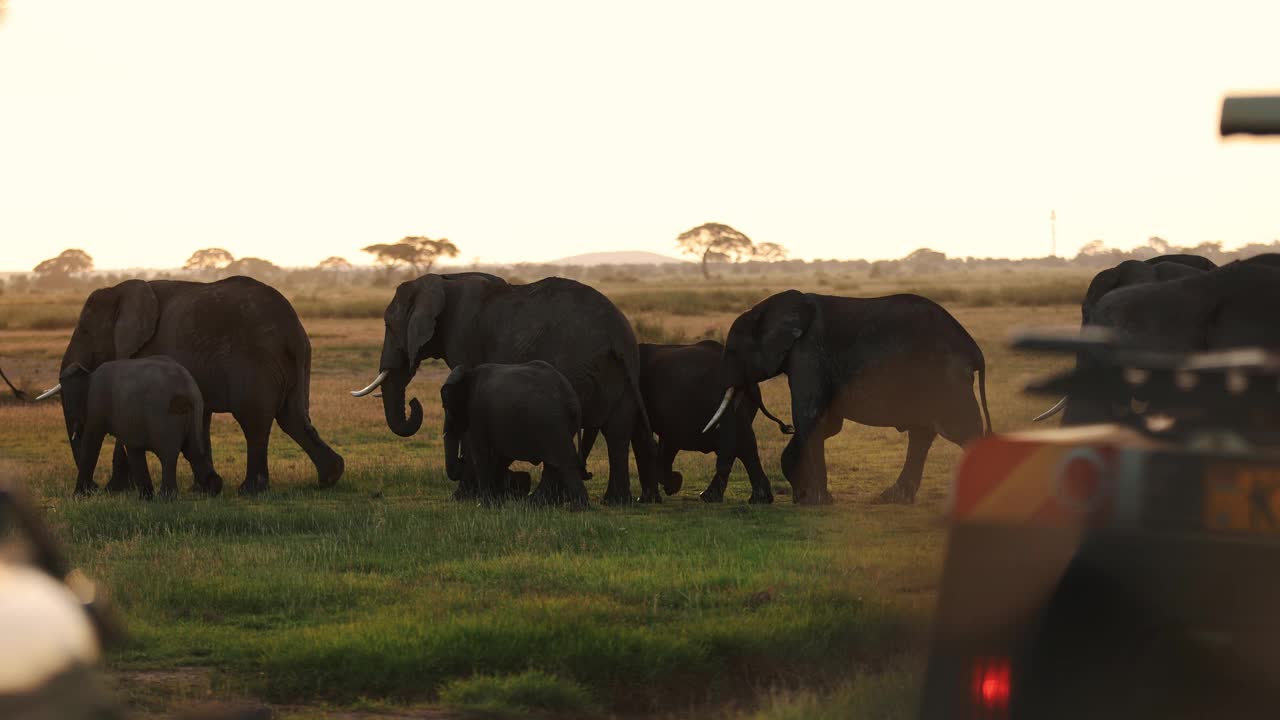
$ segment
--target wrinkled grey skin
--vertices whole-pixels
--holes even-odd
[[[155,452],[162,468],[161,497],[172,497],[177,494],[176,465],[179,451],[189,460],[195,474],[197,488],[213,494],[220,492],[223,480],[214,472],[203,436],[203,399],[193,377],[179,364],[166,356],[106,362],[91,373],[77,362],[69,366],[59,376],[63,386],[61,394],[65,424],[78,471],[75,494],[80,496],[98,490],[93,475],[105,435],[112,434],[126,449],[133,479],[142,498],[151,499],[155,490],[145,471],[145,451]]]
[[[584,482],[585,476],[574,440],[582,425],[581,411],[576,392],[566,379],[548,363],[537,360],[520,364],[482,364],[473,368],[460,365],[454,368],[441,389],[441,400],[444,413],[444,439],[447,471],[450,477],[474,475],[477,497],[487,505],[500,499],[509,477],[508,466],[516,460],[545,465],[543,483],[548,482],[547,473],[553,471],[571,505],[580,508],[588,507],[588,497]],[[463,452],[467,459],[464,466],[459,461]]]
[[[550,364],[564,376],[577,393],[584,430],[599,430],[607,441],[610,469],[605,504],[632,502],[627,451],[633,446],[640,478],[642,502],[660,502],[653,437],[639,394],[638,350],[630,324],[613,303],[593,288],[565,278],[548,278],[525,285],[512,285],[498,277],[483,273],[469,272],[443,275],[431,274],[400,284],[384,315],[385,331],[379,370],[389,373],[381,386],[386,424],[396,434],[406,438],[417,432],[422,422],[422,406],[415,398],[406,405],[406,388],[425,358],[440,358],[451,368],[492,363],[516,364],[540,359]],[[539,488],[553,489],[545,480]]]
[[[763,405],[758,385],[749,383],[742,387],[718,425],[707,432],[702,432],[707,420],[714,414],[722,399],[718,373],[724,346],[712,339],[689,345],[640,344],[642,395],[655,433],[659,439],[659,468],[674,494],[683,483],[683,475],[673,470],[674,458],[682,450],[716,454],[715,474],[699,498],[707,502],[721,502],[735,460],[742,461],[752,487],[749,503],[772,503],[774,499],[770,482],[761,465],[753,425],[758,410],[762,410],[785,434],[793,431],[790,427],[773,417]]]
[[[1117,333],[1120,341],[1155,351],[1184,352],[1210,351],[1246,347],[1280,350],[1280,318],[1275,311],[1280,305],[1280,256],[1268,254],[1229,264],[1212,271],[1165,282],[1144,284],[1114,290],[1101,298],[1094,309],[1089,325],[1110,328]],[[1072,415],[1064,417],[1063,425],[1119,421],[1132,413],[1129,388],[1115,388],[1112,395],[1099,400],[1076,398],[1068,405]],[[1079,356],[1078,366],[1088,367],[1088,356]]]
[[[200,388],[204,401],[202,434],[207,448],[212,412],[231,412],[244,432],[248,450],[245,477],[240,493],[256,493],[268,489],[267,451],[273,420],[304,450],[316,467],[321,487],[332,486],[343,474],[344,460],[319,437],[309,418],[310,342],[292,306],[278,291],[252,278],[238,276],[210,283],[163,280],[130,280],[94,291],[86,300],[62,360],[61,371],[76,363],[91,371],[109,361],[166,354],[187,369]],[[128,459],[125,446],[117,441],[109,490],[122,491],[130,488],[130,474],[147,470]]]
[[[906,294],[864,299],[811,294],[790,290],[766,298],[734,321],[727,338],[719,373],[721,390],[764,381],[785,372],[790,386],[795,433],[781,455],[781,467],[793,490],[793,501],[807,504],[830,503],[824,449],[825,439],[838,433],[846,419],[865,425],[896,428],[909,434],[907,460],[896,482],[878,497],[881,502],[913,503],[920,481],[927,452],[937,434],[961,446],[979,437],[991,428],[985,390],[985,361],[978,345],[963,327],[941,307],[926,298]],[[977,376],[983,412],[973,396],[974,372]]]

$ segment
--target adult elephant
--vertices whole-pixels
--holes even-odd
[[[1215,270],[1165,282],[1144,284],[1118,289],[1101,297],[1091,315],[1089,325],[1115,330],[1119,341],[1147,350],[1171,352],[1200,352],[1246,347],[1280,350],[1280,320],[1274,312],[1280,305],[1280,255],[1268,254],[1232,263]],[[1126,388],[1118,388],[1111,396],[1092,398],[1071,398],[1063,420],[1064,425],[1115,421],[1131,413],[1131,401],[1147,399],[1133,396]],[[1088,369],[1089,355],[1077,355],[1077,369]]]
[[[610,504],[632,502],[627,451],[632,443],[641,480],[641,502],[660,502],[653,441],[649,421],[640,398],[638,346],[630,324],[613,303],[595,289],[572,280],[554,277],[523,285],[511,285],[501,278],[486,273],[468,272],[451,274],[428,274],[399,285],[385,312],[385,332],[377,378],[367,387],[351,394],[362,396],[381,386],[386,424],[396,434],[406,438],[416,433],[422,424],[422,404],[415,398],[405,405],[406,388],[425,358],[442,358],[450,368],[488,363],[518,364],[534,360],[545,360],[569,380],[580,400],[583,430],[602,432],[608,447],[610,474],[603,502]]]
[[[1146,260],[1127,260],[1097,273],[1091,281],[1081,302],[1081,327],[1091,324],[1096,305],[1106,294],[1121,288],[1168,281],[1201,274],[1216,269],[1217,265],[1207,258],[1188,254],[1160,255]],[[1034,423],[1046,420],[1065,410],[1064,424],[1076,424],[1075,414],[1070,410],[1071,398],[1063,397],[1059,402],[1035,418]]]
[[[706,429],[715,425],[739,388],[786,373],[791,393],[794,434],[782,454],[781,467],[792,488],[795,503],[830,503],[824,453],[825,439],[838,433],[845,419],[866,425],[896,428],[909,434],[907,458],[897,481],[880,495],[877,501],[913,503],[929,448],[938,434],[961,446],[991,430],[985,390],[985,359],[974,339],[950,314],[929,299],[908,294],[862,299],[820,295],[790,290],[768,297],[733,321],[720,364],[720,384],[725,396]],[[973,376],[976,371],[981,402],[981,414],[973,393]]]
[[[292,305],[278,291],[252,278],[237,276],[210,283],[164,280],[127,280],[115,286],[95,290],[85,302],[62,360],[61,371],[76,363],[91,371],[107,361],[157,355],[171,356],[192,374],[204,398],[203,433],[207,449],[212,412],[230,412],[241,427],[247,443],[246,475],[239,489],[244,495],[268,489],[267,450],[273,419],[307,454],[317,469],[320,487],[333,486],[344,472],[344,459],[321,439],[309,418],[310,341]],[[129,463],[125,447],[117,440],[108,490],[119,491],[129,489]],[[41,399],[58,393],[60,385],[41,395]]]

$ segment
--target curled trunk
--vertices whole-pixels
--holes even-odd
[[[406,387],[413,373],[402,370],[396,370],[391,372],[381,386],[385,418],[390,431],[402,437],[411,437],[420,429],[423,419],[423,413],[421,403],[415,398],[409,402],[407,415],[405,403]]]

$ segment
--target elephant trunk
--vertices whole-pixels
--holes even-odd
[[[446,432],[444,436],[446,473],[452,482],[460,482],[462,478],[462,460],[460,457],[460,440],[457,432]]]
[[[382,398],[386,422],[392,432],[402,437],[411,437],[420,429],[423,419],[422,404],[415,398],[410,400],[406,416],[405,403],[406,386],[412,377],[412,372],[402,370],[393,370],[382,384],[383,393]]]

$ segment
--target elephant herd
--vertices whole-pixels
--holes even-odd
[[[928,451],[938,435],[962,447],[990,430],[984,355],[970,334],[940,305],[914,294],[852,299],[789,290],[767,297],[733,321],[724,344],[656,345],[638,343],[627,319],[607,297],[585,284],[558,277],[516,286],[488,273],[429,274],[401,284],[384,312],[385,331],[376,377],[354,397],[379,391],[388,429],[404,438],[416,434],[423,421],[423,406],[406,389],[425,359],[442,359],[452,371],[440,389],[447,476],[459,485],[454,497],[490,503],[508,496],[584,508],[588,503],[586,460],[602,434],[608,454],[607,504],[633,502],[629,459],[634,455],[642,502],[658,502],[684,485],[672,462],[680,450],[716,453],[715,473],[700,498],[720,502],[734,462],[744,463],[754,504],[774,501],[751,425],[759,410],[791,436],[779,460],[796,503],[830,503],[824,445],[846,420],[907,433],[907,457],[898,478],[876,500],[909,504],[916,496]],[[309,455],[322,487],[334,485],[344,472],[344,459],[321,439],[309,417],[311,344],[292,305],[276,290],[251,278],[235,277],[210,283],[130,280],[89,295],[63,357],[59,384],[38,399],[61,393],[66,430],[78,471],[76,493],[93,492],[93,471],[106,434],[116,437],[108,490],[153,493],[143,453],[154,452],[162,463],[161,495],[176,493],[175,468],[179,453],[191,463],[196,490],[216,495],[223,483],[213,467],[209,433],[212,412],[231,412],[244,433],[248,454],[241,494],[268,488],[267,448],[273,421]],[[1280,349],[1280,255],[1262,255],[1220,267],[1200,256],[1171,255],[1120,264],[1097,274],[1081,302],[1082,325],[1109,326],[1128,340],[1160,350],[1207,350],[1248,345]],[[1132,397],[1065,399],[1038,420],[1062,410],[1065,424],[1116,420],[1128,411]],[[758,384],[784,373],[789,381],[793,429],[764,407]],[[542,477],[531,494],[529,474],[509,469],[514,460],[542,464]]]
[[[721,501],[733,463],[742,461],[751,483],[751,503],[771,503],[774,492],[760,460],[752,423],[759,410],[791,436],[780,462],[796,503],[830,503],[823,446],[845,420],[897,428],[910,436],[907,460],[898,480],[880,496],[884,501],[913,501],[929,446],[938,434],[962,446],[989,429],[983,353],[962,326],[938,304],[911,294],[861,300],[788,291],[767,298],[735,320],[724,344],[652,345],[637,342],[629,321],[607,297],[585,284],[558,277],[516,286],[488,273],[427,274],[398,286],[384,313],[384,335],[376,377],[357,397],[379,390],[388,429],[399,436],[412,437],[424,422],[421,401],[407,398],[407,386],[427,358],[441,359],[453,370],[440,389],[447,475],[459,485],[454,497],[488,502],[527,495],[530,501],[585,507],[588,501],[586,461],[600,435],[605,441],[609,468],[603,503],[631,503],[630,457],[639,471],[639,502],[655,502],[682,489],[684,479],[672,466],[679,450],[717,453],[715,474],[700,498]],[[324,442],[310,420],[311,341],[286,297],[251,277],[234,277],[214,282],[128,280],[87,297],[62,359],[58,383],[37,400],[61,394],[67,436],[77,468],[76,494],[93,493],[96,463],[107,434],[116,438],[107,490],[154,494],[144,453],[156,453],[162,469],[161,496],[176,494],[176,464],[180,454],[191,464],[195,490],[215,495],[222,490],[209,437],[212,413],[231,413],[245,435],[248,456],[240,494],[255,494],[269,488],[268,443],[274,422],[311,458],[321,487],[333,486],[344,473],[344,459]],[[789,378],[794,428],[773,416],[763,404],[758,383],[782,374]],[[529,474],[509,469],[514,460],[542,464],[542,476],[531,494]],[[982,408],[973,395],[976,372]]]

